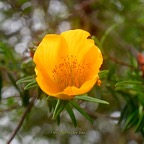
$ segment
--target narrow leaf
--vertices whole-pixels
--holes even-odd
[[[138,132],[144,128],[144,113],[140,118],[136,127],[135,132]]]
[[[119,86],[115,88],[116,91],[121,90],[126,90],[124,91],[128,90],[132,90],[138,92],[139,94],[143,94],[144,93],[144,89],[140,87],[131,85],[126,85],[122,86]]]
[[[116,87],[115,90],[132,90],[138,92],[140,95],[140,93],[143,94],[144,92],[144,86],[142,82],[140,81],[121,81],[123,82],[119,82],[114,86]]]
[[[81,100],[83,100],[91,102],[100,103],[105,104],[109,104],[109,103],[103,100],[102,100],[92,97],[84,95],[82,95],[74,97]]]
[[[142,82],[138,81],[124,81],[116,83],[115,87],[121,86],[124,85],[129,85],[127,84],[132,85],[142,85]]]
[[[86,118],[90,121],[91,124],[93,124],[93,120],[92,119],[80,106],[74,101],[70,101],[70,104],[76,109]]]
[[[53,113],[53,117],[54,119],[58,117],[61,112],[62,112],[68,102],[69,101],[63,100],[58,99],[57,102],[55,109]]]
[[[138,119],[137,118],[137,111],[133,111],[135,112],[131,113],[131,116],[130,114],[125,123],[125,127],[124,128],[125,130],[128,129],[137,123]]]
[[[106,38],[112,30],[118,26],[118,24],[114,24],[108,28],[103,36],[100,41],[101,47],[103,47],[103,44]]]
[[[32,76],[28,76],[18,80],[16,83],[16,84],[27,83],[32,82],[35,78],[35,76],[33,74]]]
[[[38,85],[35,79],[34,81],[33,81],[25,86],[24,89],[25,90],[27,90],[34,87],[37,87]]]
[[[66,109],[75,127],[77,126],[77,124],[75,116],[72,109],[68,103],[66,106]]]
[[[144,117],[143,106],[141,104],[139,107],[139,119],[138,123],[136,127],[136,130],[135,131],[137,132],[143,129],[144,127]]]
[[[118,124],[122,123],[123,120],[127,118],[128,114],[128,105],[125,105],[125,106],[121,112],[121,116],[119,120]]]

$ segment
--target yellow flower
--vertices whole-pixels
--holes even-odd
[[[87,39],[90,35],[89,33],[83,30],[78,29],[76,30],[72,30],[66,31],[62,33],[59,35],[53,34],[49,34],[44,37],[42,41],[37,48],[35,53],[34,56],[34,62],[36,65],[35,71],[37,76],[36,80],[38,84],[43,91],[50,96],[52,96],[56,97],[60,99],[68,100],[73,98],[73,97],[77,95],[84,94],[91,90],[95,83],[99,80],[99,76],[98,75],[99,69],[103,61],[102,55],[100,51],[96,45],[95,47],[94,41],[91,39]]]

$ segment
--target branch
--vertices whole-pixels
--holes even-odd
[[[81,3],[77,4],[74,6],[76,10],[81,10],[85,8],[85,7],[90,5],[97,1],[98,0],[87,0],[83,1]]]
[[[102,114],[95,112],[91,112],[87,110],[86,111],[91,117],[95,119],[98,118],[104,118],[112,120],[114,120],[118,121],[120,117],[114,117],[106,114]]]
[[[25,111],[22,116],[17,126],[13,132],[12,132],[11,136],[7,142],[7,144],[10,144],[13,139],[21,127],[25,119],[27,114],[31,109],[35,101],[36,97],[33,97],[31,101],[25,110]]]
[[[109,59],[116,63],[130,68],[135,69],[135,67],[122,61],[120,61],[117,59],[111,56],[109,56]]]

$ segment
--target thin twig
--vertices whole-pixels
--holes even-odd
[[[76,10],[80,10],[85,8],[85,7],[90,5],[97,1],[98,0],[87,0],[83,1],[81,3],[77,4],[74,6]]]
[[[91,112],[87,110],[86,111],[91,117],[95,119],[98,118],[104,118],[112,120],[114,120],[118,121],[120,117],[115,117],[105,114],[103,114],[95,112]]]
[[[13,139],[21,127],[25,119],[27,114],[31,109],[35,101],[36,97],[33,97],[27,108],[26,107],[25,111],[22,116],[17,126],[13,132],[12,132],[11,136],[7,142],[6,144],[10,144]]]
[[[14,105],[6,109],[0,109],[0,113],[7,112],[11,111],[15,109],[20,108],[20,106],[16,105]]]
[[[109,55],[109,59],[116,63],[130,68],[135,69],[135,67],[122,61],[120,61],[114,57],[110,56]]]

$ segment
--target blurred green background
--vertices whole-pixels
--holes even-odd
[[[59,0],[0,0],[0,143],[5,144],[18,124],[25,110],[29,105],[29,101],[35,96],[39,97],[32,108],[28,113],[23,124],[11,143],[12,144],[98,144],[142,144],[144,135],[144,114],[143,110],[144,102],[144,31],[144,0]],[[69,117],[65,111],[61,114],[61,122],[58,127],[57,121],[52,119],[52,114],[49,109],[49,105],[44,94],[37,87],[23,91],[26,84],[15,84],[18,80],[24,77],[34,75],[34,64],[32,60],[33,51],[39,43],[45,34],[52,33],[60,33],[67,30],[76,28],[84,29],[91,33],[93,39],[103,53],[104,61],[101,70],[108,70],[109,72],[101,78],[102,83],[101,87],[95,86],[89,93],[90,96],[96,97],[108,101],[109,105],[98,104],[86,102],[82,102],[80,106],[88,111],[95,121],[92,126],[78,111],[74,111],[79,125],[75,128]]]

